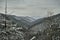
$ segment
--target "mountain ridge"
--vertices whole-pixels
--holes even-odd
[[[10,15],[6,15],[6,17],[7,21],[8,19],[16,23],[18,23],[18,24],[23,26],[27,28],[27,29],[32,27],[33,26],[34,26],[43,22],[46,20],[50,20],[50,21],[57,18],[57,17],[60,18],[60,14],[56,14],[58,15],[54,15],[49,17],[40,18],[34,21],[30,22],[28,21],[30,17],[20,17],[22,16],[18,17],[20,16]],[[1,14],[4,18],[5,14],[0,13],[0,16]],[[32,17],[31,19],[33,19]],[[31,21],[31,20],[30,19],[30,21]]]

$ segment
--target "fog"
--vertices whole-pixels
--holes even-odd
[[[45,17],[50,15],[48,14],[49,12],[54,13],[52,15],[60,13],[60,0],[7,0],[8,10],[8,14],[20,16],[36,16]],[[3,13],[4,13],[5,1],[6,0],[0,0],[0,12]]]

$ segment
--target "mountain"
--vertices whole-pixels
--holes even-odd
[[[0,13],[1,17],[4,17],[2,19],[6,18],[6,20],[16,23],[19,25],[27,29],[30,28],[32,25],[36,24],[37,22],[35,22],[36,21],[41,18],[39,18],[37,19],[33,17],[29,17],[29,16],[15,16],[15,15],[6,15],[6,17],[5,17],[5,14]],[[35,22],[35,23],[34,23]]]
[[[29,17],[29,16],[15,16],[15,15],[7,15],[0,13],[0,36],[1,38],[0,39],[2,40],[3,39],[5,38],[7,40],[7,39],[12,40],[13,39],[13,40],[16,40],[17,39],[18,40],[18,38],[21,40],[21,38],[24,39],[24,36],[26,39],[29,39],[32,34],[32,37],[31,38],[33,37],[34,34],[37,35],[37,33],[39,34],[38,32],[43,31],[42,34],[40,33],[41,35],[38,35],[39,38],[39,40],[41,39],[44,39],[46,37],[46,35],[42,35],[42,34],[44,34],[43,32],[44,32],[44,30],[46,30],[48,28],[49,29],[51,27],[51,28],[54,28],[57,27],[60,28],[60,14],[54,15],[49,17],[39,18],[37,19],[33,17]],[[4,30],[5,27],[4,26],[5,26],[5,18],[6,18],[6,25],[7,25],[7,28],[6,29],[7,31]],[[24,31],[19,30],[19,29],[23,28]],[[25,34],[26,31],[27,35]],[[30,31],[27,31],[27,30],[30,30]],[[16,26],[14,26],[15,24]],[[5,36],[6,34],[7,36]],[[28,35],[30,35],[29,37]],[[12,36],[13,38],[11,38]],[[5,16],[7,16],[5,17]],[[57,25],[57,24],[59,24]],[[26,30],[26,29],[28,29]],[[41,36],[42,35],[42,37]],[[2,36],[4,36],[2,37]],[[40,36],[40,37],[39,36]],[[6,37],[6,38],[5,37]]]
[[[27,29],[28,29],[34,26],[45,22],[45,20],[47,24],[47,21],[54,22],[59,24],[60,20],[59,22],[60,18],[60,14],[56,14],[58,15],[49,16],[51,17],[39,18],[37,19],[33,17],[25,16],[20,16],[10,15],[6,15],[6,20],[8,20],[15,23],[16,25],[16,23],[21,26]],[[4,19],[5,14],[0,13],[0,17],[1,15],[0,19],[2,16],[3,18]],[[57,22],[57,20],[58,20],[58,21]]]
[[[29,30],[32,30],[33,33],[37,33],[39,31],[43,32],[45,30],[52,27],[53,28],[58,27],[56,28],[60,28],[60,14],[58,14],[48,17],[41,18],[37,20],[34,22],[32,22],[36,24],[33,24],[30,28],[29,26]]]

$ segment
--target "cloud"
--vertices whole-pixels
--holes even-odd
[[[60,0],[8,0],[8,6],[15,6],[13,7],[18,6],[19,8],[20,5],[24,5],[33,6],[46,7],[60,7]],[[3,4],[5,0],[0,0],[0,3]]]
[[[11,14],[16,15],[20,15],[21,17],[21,15],[25,16],[29,15],[27,16],[41,16],[42,17],[47,15],[47,13],[48,9],[52,9],[51,12],[53,10],[55,14],[58,13],[60,13],[59,10],[60,12],[60,0],[8,0],[8,13],[12,12],[13,10],[13,13]],[[1,5],[4,4],[4,0],[0,0],[0,4],[1,2],[0,6]]]

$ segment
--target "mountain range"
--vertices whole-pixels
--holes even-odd
[[[48,17],[35,19],[35,18],[27,16],[21,16],[9,15],[4,16],[6,15],[1,13],[0,13],[0,21],[5,18],[7,19],[5,20],[11,21],[18,24],[19,25],[23,26],[24,28],[28,29],[38,24],[40,24],[46,20],[51,21],[51,19],[53,23],[55,21],[53,20],[58,21],[55,23],[59,23],[60,18],[60,14],[55,15]],[[1,20],[1,18],[2,18],[2,19]]]

